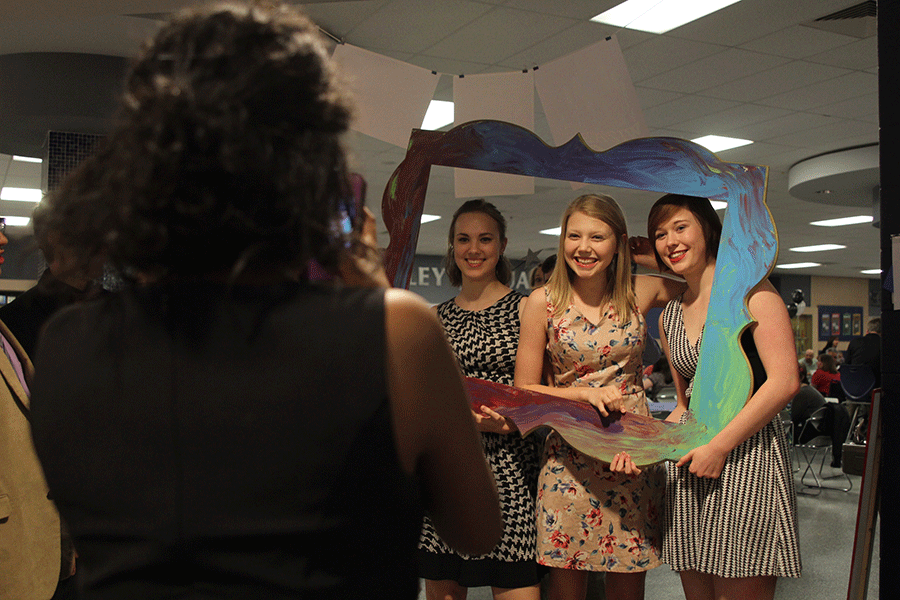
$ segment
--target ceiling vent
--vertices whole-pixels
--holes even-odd
[[[802,24],[806,26],[862,39],[876,35],[876,26],[877,4],[875,0],[868,0]]]

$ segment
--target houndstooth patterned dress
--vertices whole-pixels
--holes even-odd
[[[482,556],[461,556],[467,561],[486,559],[505,562],[528,561],[530,566],[534,564],[535,552],[534,499],[538,467],[539,445],[534,436],[524,438],[518,433],[509,434],[481,433],[483,446],[497,484],[505,527],[500,543],[489,554]],[[451,299],[438,306],[437,312],[464,375],[509,385],[513,384],[515,361],[519,336],[519,308],[523,295],[512,291],[493,305],[480,311],[463,310]],[[418,549],[427,553],[446,555],[456,555],[436,533],[430,520],[426,515]],[[483,582],[477,585],[495,585],[501,587],[517,587],[536,583],[532,582],[516,585],[502,585],[503,579],[501,583]],[[491,564],[490,572],[502,569],[503,565]]]
[[[694,570],[723,577],[782,576],[799,578],[801,570],[797,530],[796,501],[788,443],[780,419],[776,418],[730,452],[720,477],[716,479],[699,478],[690,473],[687,466],[677,468],[669,464],[667,480],[666,515],[662,559],[676,571]],[[690,343],[685,332],[680,300],[672,300],[663,312],[663,325],[670,352],[672,366],[689,384],[687,394],[689,398],[699,357],[702,334],[695,346]],[[744,343],[748,359],[761,368],[754,344]]]

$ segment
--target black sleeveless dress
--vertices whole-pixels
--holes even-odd
[[[180,598],[289,599],[416,598],[418,585],[414,555],[421,519],[414,481],[401,469],[394,440],[385,368],[384,294],[381,290],[337,289],[292,283],[262,287],[244,287],[199,283],[130,291],[64,311],[51,321],[39,347],[32,405],[34,439],[53,497],[74,536],[85,600]]]

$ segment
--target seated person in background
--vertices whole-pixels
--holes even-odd
[[[791,420],[793,424],[794,443],[802,444],[819,435],[825,435],[831,437],[832,443],[832,467],[840,467],[842,459],[842,446],[847,437],[850,426],[850,417],[849,412],[844,404],[833,402],[828,403],[819,391],[807,383],[801,374],[801,388],[791,402]],[[814,412],[822,407],[826,407],[824,415],[817,428],[808,425],[804,430],[804,423],[812,416]]]
[[[836,368],[840,368],[840,365],[844,363],[844,354],[837,347],[833,347],[826,350],[826,353],[830,355],[834,358]]]
[[[414,600],[419,592],[414,556],[424,505],[442,538],[463,554],[486,554],[497,544],[503,528],[496,489],[484,457],[456,362],[434,312],[414,293],[385,287],[377,250],[361,231],[359,206],[352,198],[344,143],[352,115],[317,27],[292,6],[234,2],[186,10],[161,27],[132,64],[114,128],[93,159],[68,176],[86,183],[49,197],[51,218],[72,230],[101,229],[102,253],[133,282],[120,292],[63,310],[49,321],[38,345],[31,411],[34,443],[52,494],[76,542],[83,599],[221,598],[255,600],[364,598]],[[307,265],[314,261],[337,278],[349,258],[372,259],[355,275],[371,274],[367,286],[307,279]]]
[[[837,371],[834,356],[823,352],[818,358],[817,369],[813,374],[810,380],[810,384],[824,396],[830,396],[830,392],[831,382],[840,382],[840,375]]]
[[[797,361],[802,369],[802,374],[808,379],[814,373],[817,368],[817,363],[813,349],[805,349],[804,356]]]

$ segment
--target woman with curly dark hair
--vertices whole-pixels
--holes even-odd
[[[34,439],[53,497],[75,538],[84,598],[414,598],[418,587],[413,557],[421,518],[419,495],[444,539],[463,553],[487,553],[498,541],[502,526],[494,487],[465,398],[462,382],[436,317],[422,301],[404,290],[387,290],[358,204],[354,202],[341,139],[351,116],[314,25],[291,8],[232,5],[187,11],[162,28],[133,63],[115,128],[98,155],[77,170],[50,202],[50,217],[64,224],[67,244],[80,249],[85,264],[103,254],[133,283],[117,295],[63,312],[49,324],[38,351],[32,406]],[[305,277],[312,264],[335,277],[326,282]]]

